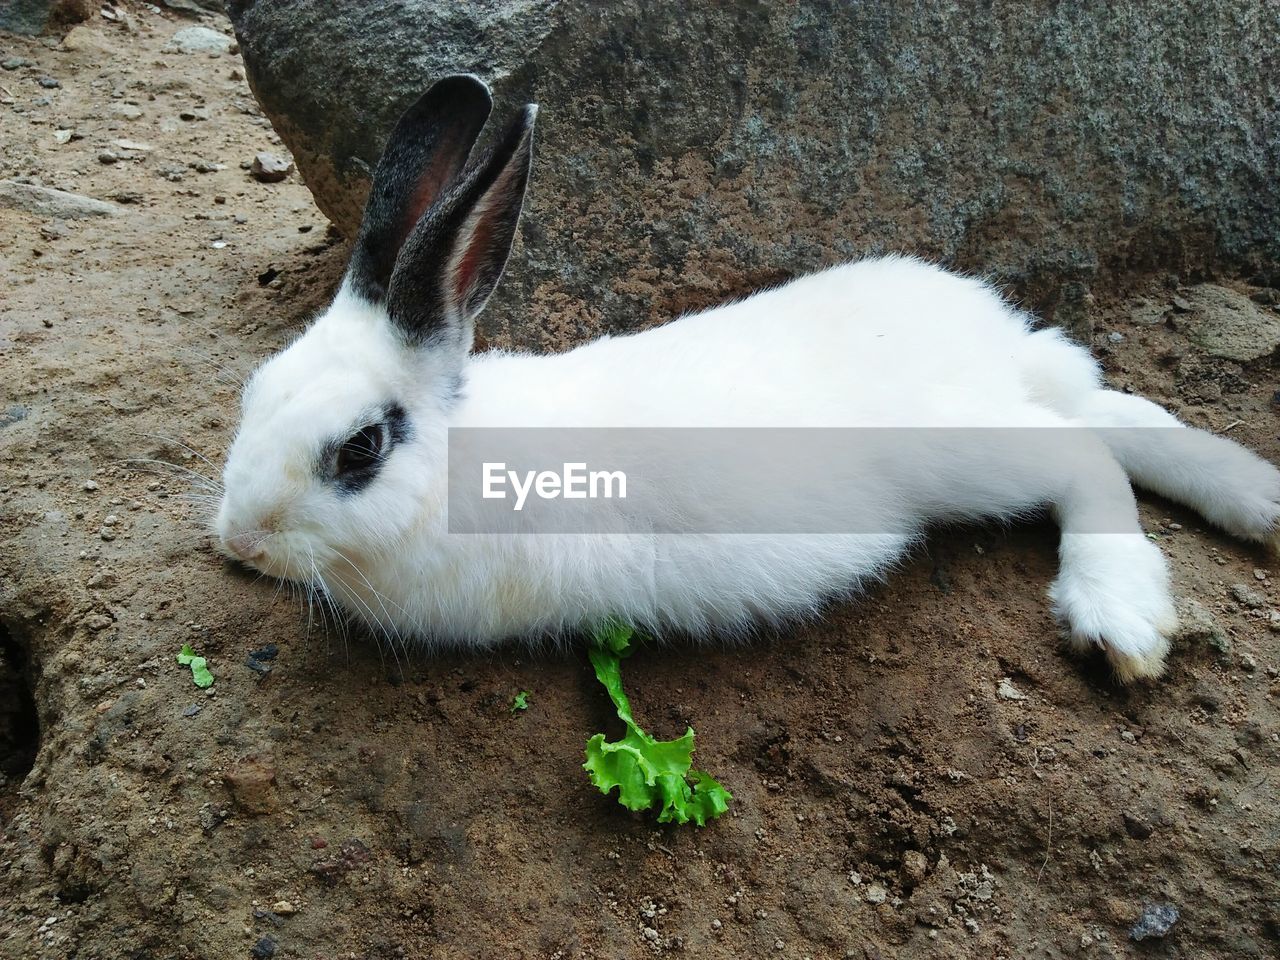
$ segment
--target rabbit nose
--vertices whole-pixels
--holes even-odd
[[[262,545],[264,537],[261,533],[253,532],[239,534],[226,539],[226,546],[237,557],[246,562],[251,562],[262,557],[264,552]]]

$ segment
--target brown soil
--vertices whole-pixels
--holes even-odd
[[[235,57],[162,53],[165,40],[184,23],[131,4],[134,31],[99,19],[88,28],[93,48],[69,53],[50,42],[0,37],[0,57],[24,56],[38,65],[0,72],[0,173],[122,203],[117,218],[60,221],[0,210],[0,451],[0,956],[6,958],[249,957],[253,948],[289,957],[642,957],[669,952],[712,957],[1275,957],[1280,936],[1280,713],[1280,637],[1266,623],[1280,596],[1263,554],[1219,536],[1183,510],[1148,500],[1144,519],[1173,564],[1176,590],[1218,621],[1222,637],[1179,642],[1165,682],[1126,691],[1060,648],[1044,595],[1055,563],[1048,526],[966,529],[942,535],[884,588],[814,624],[741,650],[650,649],[627,662],[626,677],[643,723],[667,736],[696,725],[700,762],[737,794],[731,814],[705,829],[659,827],[594,792],[579,766],[587,737],[614,727],[582,655],[398,656],[321,624],[286,590],[236,574],[211,551],[186,472],[213,472],[236,419],[236,378],[292,335],[335,285],[344,257],[301,183],[258,184],[239,164],[277,145],[256,111]],[[1170,323],[1143,324],[1136,300],[1096,305],[1096,345],[1112,378],[1280,460],[1272,366],[1239,367],[1198,354]],[[1168,936],[1135,944],[1128,931],[1147,905],[1165,903],[1181,913]],[[209,658],[218,682],[202,693],[173,656],[188,641]],[[270,642],[280,647],[268,676],[244,666],[247,653]],[[1156,305],[1169,303],[1177,279],[1134,287]],[[1230,591],[1241,583],[1265,598],[1262,609],[1246,609]],[[514,717],[507,707],[522,688],[532,706]],[[118,150],[115,139],[145,142],[151,151]],[[135,157],[103,164],[104,149]],[[1005,678],[1023,699],[996,693]]]

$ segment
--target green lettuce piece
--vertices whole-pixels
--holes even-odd
[[[528,699],[529,695],[529,691],[525,690],[521,690],[514,696],[511,707],[511,713],[514,714],[519,711],[527,710],[529,706]]]
[[[633,629],[616,621],[609,621],[595,632],[595,645],[588,654],[599,682],[606,688],[628,733],[621,740],[610,742],[600,733],[588,740],[584,767],[594,784],[606,795],[616,788],[620,804],[633,811],[657,809],[657,822],[695,823],[700,827],[727,811],[732,794],[707,773],[691,768],[695,734],[692,726],[677,740],[659,741],[647,734],[635,721],[621,681],[621,660],[631,654]]]
[[[190,644],[184,644],[176,659],[180,665],[189,665],[192,673],[192,678],[195,685],[202,689],[211,686],[214,682],[214,676],[208,668],[206,658],[196,655]]]

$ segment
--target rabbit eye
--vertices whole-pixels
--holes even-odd
[[[377,466],[382,459],[384,442],[384,428],[382,424],[375,424],[364,428],[354,434],[345,441],[338,450],[336,461],[336,472],[340,478],[367,471]]]

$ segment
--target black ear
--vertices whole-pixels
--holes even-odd
[[[356,293],[374,304],[384,299],[398,253],[420,219],[449,188],[463,168],[492,108],[492,100],[487,86],[473,75],[454,75],[439,80],[403,114],[390,135],[374,175],[361,226],[348,266],[347,279]]]
[[[423,217],[401,249],[393,271],[386,306],[393,322],[414,342],[449,340],[466,349],[470,348],[474,320],[497,285],[510,254],[530,173],[533,131],[537,108],[531,104],[522,108],[485,158],[472,164],[459,182]]]

